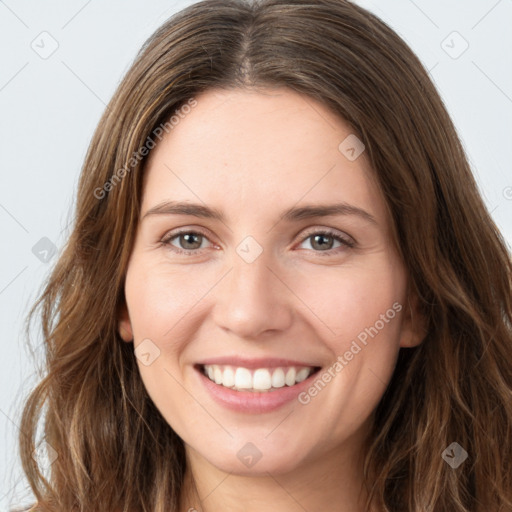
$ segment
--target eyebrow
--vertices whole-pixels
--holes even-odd
[[[342,202],[333,204],[319,205],[310,205],[299,207],[293,207],[287,210],[281,215],[280,219],[289,222],[297,221],[311,218],[341,215],[352,215],[357,216],[375,225],[379,225],[374,217],[367,210]],[[222,212],[215,208],[196,203],[169,201],[165,201],[151,208],[143,215],[142,220],[153,215],[188,215],[200,218],[213,219],[225,223],[226,218]]]

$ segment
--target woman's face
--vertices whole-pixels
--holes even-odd
[[[147,391],[164,418],[186,444],[188,452],[224,471],[242,474],[291,471],[328,455],[360,447],[377,405],[391,377],[400,347],[417,345],[421,340],[411,324],[405,268],[392,244],[390,222],[382,195],[373,177],[363,146],[343,121],[318,102],[283,88],[263,91],[211,90],[196,98],[197,103],[153,150],[146,170],[141,218],[124,285],[127,307],[119,326],[124,340],[134,342],[139,370]]]

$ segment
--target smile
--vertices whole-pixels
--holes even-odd
[[[318,369],[315,367],[300,367],[296,366],[269,368],[262,368],[250,369],[243,367],[237,367],[229,365],[220,365],[213,364],[201,366],[202,372],[210,380],[223,387],[238,391],[258,392],[260,393],[276,391],[286,386],[291,387],[305,380]]]

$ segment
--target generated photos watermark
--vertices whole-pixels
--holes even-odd
[[[298,400],[302,405],[306,405],[324,389],[328,383],[348,365],[350,361],[366,347],[370,338],[373,339],[402,309],[402,305],[396,301],[385,313],[380,315],[380,317],[373,325],[362,330],[351,343],[350,347],[343,355],[339,355],[333,364],[320,375],[306,391],[299,393]]]
[[[161,123],[146,140],[144,144],[135,152],[124,166],[116,171],[109,180],[104,183],[102,187],[99,187],[94,190],[94,196],[98,199],[102,199],[140,162],[148,155],[150,150],[156,146],[155,138],[161,141],[165,133],[168,134],[173,128],[179,124],[180,120],[184,119],[198,103],[195,98],[191,98],[165,123]]]

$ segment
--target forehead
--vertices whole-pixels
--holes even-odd
[[[325,106],[310,98],[287,89],[247,90],[236,89],[231,90],[213,89],[196,97],[197,105],[180,116],[180,120],[152,151],[146,169],[143,203],[143,210],[169,199],[178,200],[203,201],[235,215],[252,208],[276,211],[295,204],[346,201],[368,209],[377,217],[386,217],[385,204],[364,151],[354,160],[347,158],[345,141],[357,141],[349,125]]]

